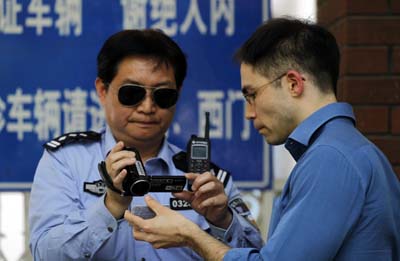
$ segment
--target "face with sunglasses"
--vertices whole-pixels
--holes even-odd
[[[128,57],[121,61],[118,67],[118,71],[113,79],[110,83],[106,84],[100,79],[96,79],[96,89],[101,103],[104,109],[107,123],[110,127],[114,136],[117,141],[124,141],[126,146],[145,147],[158,147],[162,140],[172,121],[175,111],[175,106],[179,96],[179,92],[176,86],[174,72],[172,66],[168,66],[158,63],[152,59],[141,57]]]

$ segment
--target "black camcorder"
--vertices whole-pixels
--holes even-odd
[[[186,178],[183,176],[149,176],[146,172],[142,161],[139,152],[134,148],[130,147],[126,147],[122,150],[127,150],[135,152],[136,161],[135,164],[127,166],[125,169],[127,170],[127,174],[125,178],[122,183],[123,192],[121,191],[113,185],[112,179],[108,174],[106,168],[104,160],[98,164],[98,168],[101,176],[107,187],[123,196],[142,196],[150,192],[181,192],[184,188],[186,184]]]

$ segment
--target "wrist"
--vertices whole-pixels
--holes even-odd
[[[105,195],[104,202],[106,208],[107,208],[114,218],[119,219],[123,217],[125,211],[129,206],[132,199],[132,197],[123,197],[119,195],[116,195],[116,193],[107,191]]]
[[[189,247],[196,252],[206,260],[222,260],[225,255],[230,249],[230,247],[221,242],[204,231],[203,231],[198,226],[196,230],[188,231],[186,241]]]
[[[184,220],[180,220],[179,226],[176,227],[178,234],[175,236],[182,238],[181,246],[185,246],[193,249],[198,246],[199,242],[198,243],[198,238],[203,234],[209,235],[204,231],[195,223],[185,218]]]
[[[197,247],[198,243],[196,241],[200,236],[202,233],[206,233],[196,224],[191,224],[185,228],[183,232],[181,228],[181,232],[180,232],[185,240],[187,246],[193,249]],[[186,226],[180,226],[183,228]]]
[[[220,228],[227,229],[230,225],[232,221],[233,217],[233,215],[230,209],[228,207],[226,211],[225,210],[225,215],[217,220],[213,221],[210,220],[211,223],[215,226]]]

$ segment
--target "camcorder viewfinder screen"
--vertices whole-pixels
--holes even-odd
[[[202,146],[197,145],[196,146],[192,146],[192,158],[195,159],[207,159],[207,146],[200,145]]]

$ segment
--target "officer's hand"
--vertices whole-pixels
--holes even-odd
[[[135,239],[137,240],[150,242],[155,249],[183,246],[187,246],[190,242],[191,238],[197,233],[202,230],[195,224],[177,212],[170,209],[162,205],[148,195],[145,196],[145,201],[148,207],[157,215],[153,218],[146,220],[127,211],[125,211],[124,217],[133,228],[132,232]]]
[[[190,202],[193,209],[204,217],[215,226],[227,229],[232,221],[232,214],[228,207],[228,198],[225,193],[223,183],[220,181],[213,175],[209,172],[201,174],[188,173],[185,175],[187,179],[192,181],[192,188],[193,192],[185,191],[172,194],[176,197]]]
[[[115,145],[109,153],[105,160],[107,173],[108,173],[113,182],[114,187],[115,187],[122,191],[122,183],[128,172],[124,169],[126,166],[134,164],[136,160],[135,157],[135,153],[131,151],[123,150],[125,144],[121,141]],[[124,197],[108,188],[107,189],[107,193],[105,201],[105,205],[116,218],[120,218],[128,207],[133,197]]]

